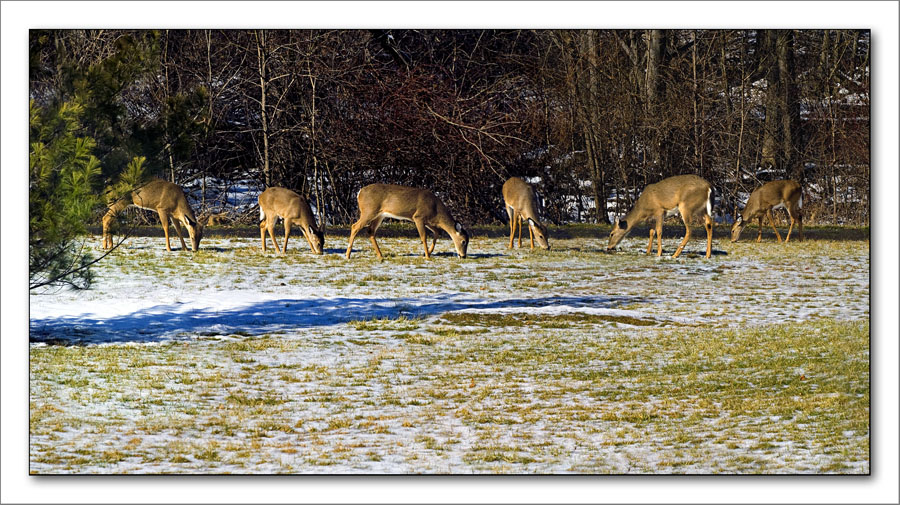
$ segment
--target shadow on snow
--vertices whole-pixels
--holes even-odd
[[[129,314],[103,319],[82,316],[38,319],[30,320],[30,341],[52,344],[83,344],[135,342],[144,343],[175,339],[190,339],[198,335],[226,335],[230,334],[253,335],[303,328],[322,327],[375,318],[424,317],[469,309],[523,309],[549,307],[590,308],[612,309],[622,305],[644,301],[636,297],[567,296],[509,299],[466,298],[458,294],[444,294],[426,298],[288,298],[264,301],[241,307],[218,310],[214,308],[184,308],[184,304],[155,305]]]

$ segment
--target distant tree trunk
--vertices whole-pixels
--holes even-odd
[[[779,30],[776,44],[778,64],[779,83],[780,87],[779,92],[781,115],[782,153],[782,164],[781,168],[787,176],[803,184],[803,166],[794,154],[800,151],[798,143],[799,105],[794,77],[794,30]]]
[[[272,183],[269,162],[269,141],[268,122],[266,104],[267,87],[266,72],[266,35],[265,30],[258,30],[255,32],[257,45],[258,70],[260,79],[260,101],[261,131],[263,142],[263,171],[265,184],[268,188]]]
[[[662,118],[659,112],[659,100],[661,92],[661,86],[663,81],[660,77],[660,70],[664,65],[666,37],[666,30],[648,30],[647,60],[645,79],[646,97],[645,120],[648,125],[658,126]],[[646,137],[647,155],[646,165],[653,167],[655,173],[661,168],[662,156],[662,128],[655,128],[647,131]]]
[[[653,112],[658,101],[659,89],[660,85],[659,72],[663,57],[663,49],[665,44],[666,34],[666,30],[649,30],[648,52],[646,76],[646,93],[648,112]]]
[[[164,88],[163,115],[163,122],[165,149],[170,172],[170,182],[176,183],[175,169],[174,160],[172,152],[172,140],[169,129],[169,112],[168,108],[169,100],[169,76],[168,53],[169,30],[165,30],[165,38],[163,54],[163,58],[164,80],[165,84]]]
[[[775,30],[761,30],[758,35],[759,39],[758,46],[760,50],[760,62],[767,85],[765,100],[765,116],[761,160],[762,167],[769,169],[778,167],[778,152],[780,148],[778,131],[781,123],[779,119],[779,68],[776,61],[775,48],[777,35]]]
[[[732,217],[736,218],[737,214],[737,196],[742,186],[742,165],[743,143],[746,115],[746,85],[748,77],[746,74],[746,68],[744,59],[746,52],[746,37],[742,32],[741,37],[740,64],[741,72],[740,119],[740,124],[738,136],[737,152],[735,158],[735,184],[733,192],[733,197],[734,207],[732,210]],[[724,59],[724,46],[723,48],[723,61]]]
[[[204,30],[204,39],[206,47],[207,75],[206,86],[209,91],[208,96],[208,115],[206,119],[206,135],[209,135],[212,131],[214,104],[214,95],[211,90],[213,86],[212,59],[211,51],[212,45],[211,34],[211,30]],[[208,172],[208,164],[201,162],[202,170],[201,193],[201,208],[206,208],[206,183]]]
[[[697,74],[697,30],[693,30],[691,34],[692,38],[692,110],[693,114],[692,127],[693,139],[694,161],[694,165],[699,167],[699,176],[704,177],[703,172],[701,138],[699,112],[699,98]]]
[[[316,196],[316,210],[318,214],[319,224],[320,229],[324,230],[325,218],[320,187],[324,185],[320,182],[320,175],[318,167],[318,159],[316,153],[316,79],[311,70],[309,60],[307,60],[307,69],[310,86],[310,94],[311,98],[310,107],[310,132],[311,150],[314,173],[314,181]]]
[[[586,44],[586,60],[588,78],[586,100],[587,114],[584,131],[588,151],[591,174],[592,192],[595,205],[596,223],[610,223],[606,204],[606,195],[605,172],[602,160],[602,150],[599,139],[598,130],[600,128],[599,105],[596,101],[600,91],[599,86],[597,44],[598,33],[594,30],[587,30],[585,34]]]

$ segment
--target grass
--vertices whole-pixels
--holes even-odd
[[[742,472],[853,471],[856,466],[841,466],[845,460],[866,461],[869,453],[868,323],[822,320],[817,322],[742,329],[703,331],[687,329],[660,330],[592,341],[571,330],[564,335],[548,334],[550,328],[528,338],[509,338],[498,342],[478,334],[460,335],[457,339],[407,347],[400,355],[404,371],[419,378],[400,385],[390,368],[380,368],[373,378],[338,394],[314,389],[305,394],[232,392],[223,397],[204,398],[197,392],[207,381],[200,378],[175,396],[167,391],[145,390],[146,421],[136,425],[111,421],[107,415],[72,416],[57,404],[32,402],[32,438],[79,430],[88,434],[76,441],[39,446],[33,464],[116,466],[149,450],[136,441],[155,433],[183,433],[178,438],[197,442],[189,457],[160,455],[161,462],[187,470],[234,460],[248,441],[258,442],[264,455],[276,441],[269,433],[296,433],[292,419],[306,418],[301,403],[311,401],[332,414],[303,421],[299,432],[337,434],[344,441],[358,431],[376,439],[368,446],[347,449],[347,457],[310,456],[308,464],[332,466],[346,460],[374,461],[368,454],[373,448],[417,455],[415,444],[435,453],[458,451],[470,471],[529,471],[536,462],[547,471],[571,463],[583,471],[599,472],[623,470],[566,453],[560,433],[570,433],[584,450],[625,455],[633,472],[697,471]],[[98,369],[116,354],[97,347],[48,347],[32,354],[33,396],[41,399],[51,394],[45,375],[63,354],[79,355]],[[434,427],[409,438],[392,436],[396,431],[442,425],[454,417],[485,442],[464,448],[433,435]],[[367,417],[363,393],[374,381],[393,393],[381,398],[382,414],[361,424],[353,420],[354,413]],[[111,450],[99,433],[129,428],[128,443]],[[641,448],[660,447],[667,456],[656,461],[640,457]],[[150,374],[157,381],[184,364],[175,362]],[[329,373],[352,381],[359,368],[338,368]],[[176,415],[179,401],[198,405],[188,417]],[[67,444],[77,444],[81,455],[65,450]],[[549,433],[537,428],[543,424],[558,427]],[[133,409],[124,401],[112,410]],[[145,348],[142,353],[157,354],[160,348]],[[239,436],[244,442],[227,449]],[[440,370],[439,374],[420,374],[427,370]],[[122,373],[120,387],[130,379]],[[509,434],[528,435],[511,440]],[[523,396],[523,384],[531,391]]]
[[[389,330],[394,331],[408,331],[417,329],[421,326],[421,321],[416,319],[411,319],[405,316],[401,316],[396,318],[374,318],[366,320],[354,320],[349,323],[355,330],[364,332],[373,331]]]
[[[657,324],[657,321],[626,316],[608,315],[598,315],[579,313],[552,315],[543,314],[539,315],[518,313],[512,314],[482,313],[466,313],[458,312],[444,314],[440,321],[452,324],[467,326],[494,326],[517,327],[535,326],[542,328],[567,328],[591,326],[606,323],[620,323],[635,326],[651,326]]]
[[[269,274],[288,284],[294,279],[310,279],[315,295],[361,297],[366,290],[379,299],[398,299],[391,316],[351,314],[342,322],[273,331],[211,330],[160,344],[32,345],[30,351],[30,451],[31,473],[401,473],[868,473],[869,465],[870,400],[867,247],[864,242],[815,240],[789,245],[717,242],[721,254],[709,260],[641,255],[646,237],[632,236],[615,255],[599,252],[599,242],[585,237],[555,241],[553,251],[506,250],[504,240],[484,250],[497,255],[462,261],[442,255],[429,262],[409,255],[421,245],[402,237],[382,240],[394,255],[382,262],[356,257],[350,263],[297,250],[283,258],[232,246],[233,262],[242,262],[242,276],[231,289],[264,289]],[[144,275],[169,275],[192,269],[197,276],[164,279],[183,290],[214,289],[222,265],[211,254],[194,257],[127,248],[104,268],[128,270],[138,282]],[[446,291],[465,293],[431,308],[414,300]],[[561,304],[574,304],[568,312],[543,311]],[[486,300],[500,310],[462,302]],[[331,280],[355,279],[335,288]]]

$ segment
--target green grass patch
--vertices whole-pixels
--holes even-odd
[[[554,314],[502,313],[451,312],[442,315],[440,321],[444,323],[465,326],[489,326],[518,327],[531,326],[541,328],[568,328],[606,323],[620,323],[635,326],[650,326],[657,325],[658,321],[650,319],[643,319],[627,316],[578,313]]]

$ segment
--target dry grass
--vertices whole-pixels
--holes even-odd
[[[341,323],[281,330],[207,330],[158,344],[32,345],[30,359],[31,473],[561,473],[867,473],[869,469],[869,352],[867,244],[859,242],[806,241],[782,246],[719,242],[716,248],[727,253],[708,260],[656,258],[637,253],[645,239],[631,236],[616,255],[598,252],[601,242],[579,237],[554,241],[553,252],[507,251],[502,243],[486,249],[490,255],[466,261],[440,256],[428,263],[415,255],[417,243],[404,238],[384,238],[385,263],[356,257],[355,263],[297,252],[282,259],[230,244],[230,263],[241,262],[241,276],[228,278],[229,289],[268,289],[300,279],[325,295],[359,296],[373,289],[401,300],[392,316],[351,316]],[[192,258],[139,249],[125,250],[103,268],[129,272],[127,279],[160,274],[179,289],[214,289],[224,268],[209,250]],[[504,300],[511,295],[523,302],[428,311],[411,301],[447,286],[476,300]],[[348,279],[339,291],[330,291],[334,279]],[[509,292],[510,283],[522,283],[516,293]]]

